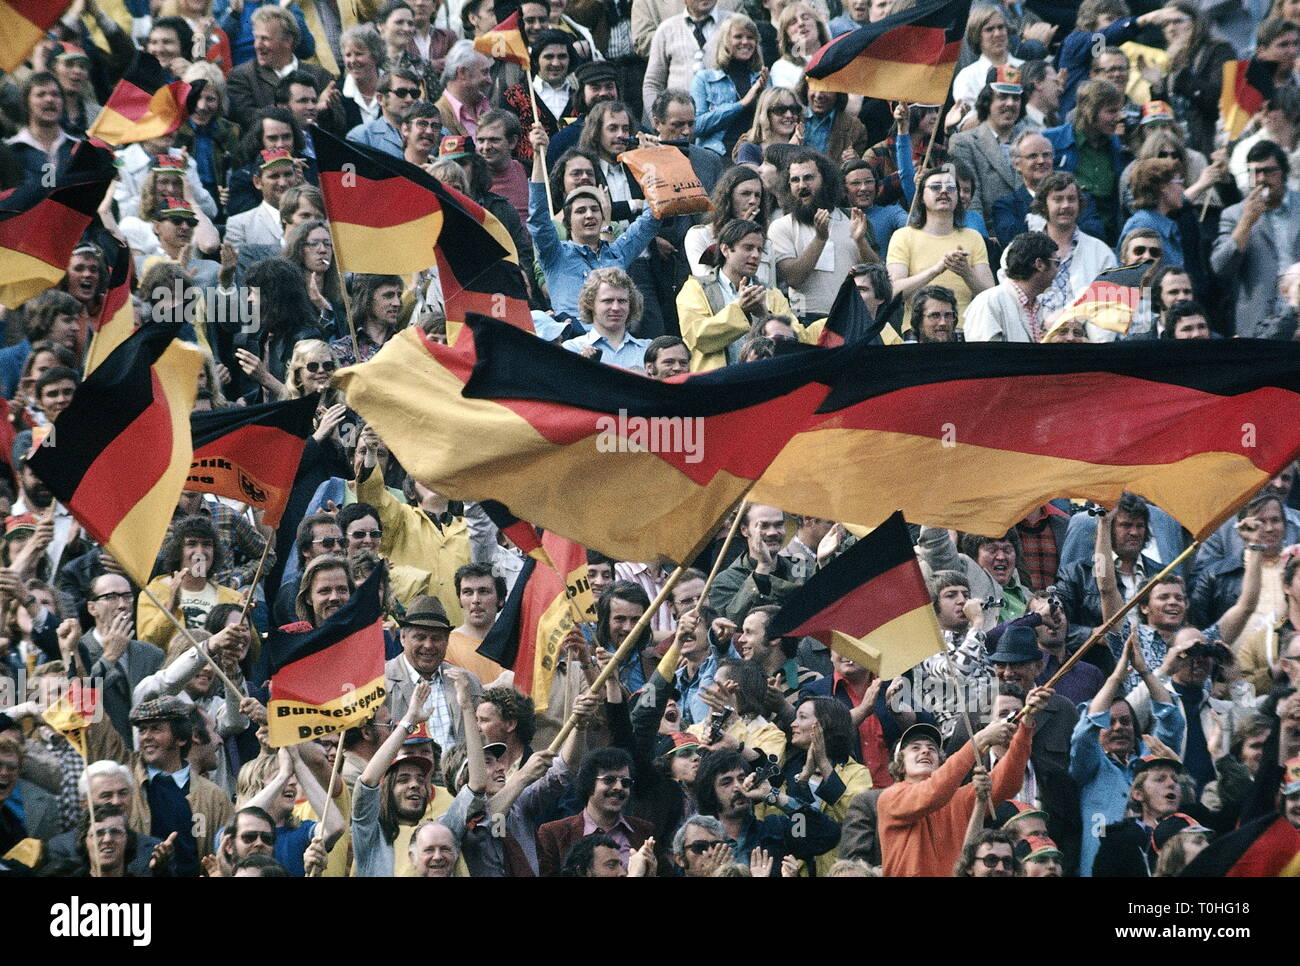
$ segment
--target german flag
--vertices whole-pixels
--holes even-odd
[[[278,526],[288,502],[306,444],[313,431],[313,422],[319,401],[319,393],[298,399],[191,414],[193,458],[185,486],[188,490],[211,493],[237,500],[264,511],[263,523],[273,528]]]
[[[520,11],[516,10],[482,36],[474,39],[474,49],[496,60],[513,63],[527,71],[531,71],[531,61],[528,46],[522,34],[520,19]]]
[[[514,687],[523,693],[531,695],[539,712],[548,708],[551,683],[562,643],[575,625],[575,610],[587,623],[595,621],[595,603],[587,575],[586,550],[578,544],[542,530],[540,537],[542,549],[550,564],[540,564],[535,555],[527,559],[502,610],[477,651],[481,655],[514,670]]]
[[[129,246],[119,242],[110,258],[110,278],[98,316],[92,323],[93,334],[85,355],[84,371],[88,375],[136,330],[136,315],[131,293],[133,282],[133,258]]]
[[[192,455],[189,419],[203,357],[194,346],[176,341],[180,322],[146,326],[130,337],[86,378],[39,448],[32,454],[28,465],[96,541],[106,546],[125,571],[138,585],[146,585],[189,470]]]
[[[588,360],[493,319],[471,314],[468,332],[451,347],[432,343],[414,329],[402,330],[369,362],[342,370],[334,379],[346,392],[348,404],[370,422],[414,478],[454,499],[497,499],[509,506],[512,513],[616,559],[647,560],[662,554],[674,560],[694,560],[697,543],[745,492],[827,395],[827,381],[841,368],[852,368],[869,347],[856,344],[805,352],[699,374],[670,384]]]
[[[60,281],[66,272],[71,253],[94,218],[101,202],[116,174],[111,151],[84,142],[76,148],[72,159],[53,187],[43,186],[40,180],[29,180],[0,196],[0,304],[13,309]]]
[[[897,511],[828,566],[814,574],[782,607],[769,628],[769,637],[813,637],[883,678],[895,677],[944,649],[941,633],[903,515]]]
[[[814,54],[805,69],[809,89],[859,94],[876,98],[940,104],[947,100],[970,9],[970,0],[927,0],[917,5],[837,37]]]
[[[1056,317],[1053,327],[1077,318],[1109,331],[1124,334],[1128,332],[1141,299],[1141,284],[1152,265],[1145,263],[1111,268],[1101,273],[1077,299]]]
[[[1220,103],[1220,113],[1230,141],[1235,141],[1250,120],[1274,96],[1274,64],[1254,58],[1248,60],[1229,60],[1224,63]]]
[[[491,521],[519,550],[543,564],[554,566],[547,555],[541,540],[541,531],[531,524],[512,515],[507,507],[495,500],[483,500],[480,505]]]
[[[479,312],[532,331],[527,290],[512,239],[498,220],[475,202],[406,161],[349,141],[345,141],[316,127],[313,134],[324,197],[340,267],[344,271],[378,274],[413,274],[437,265],[448,320],[463,321],[470,312]]]
[[[892,327],[886,323],[873,319],[858,291],[855,280],[852,276],[847,276],[839,291],[828,315],[816,336],[815,344],[824,347],[842,346],[845,342],[860,340],[874,344],[897,344],[903,341]]]
[[[20,3],[15,0],[0,0],[0,70],[11,74],[24,62],[48,31],[70,5],[69,0],[24,0]]]
[[[1159,344],[1124,342],[1107,345],[1017,345],[982,343],[865,347],[866,365],[838,374],[830,396],[762,476],[749,499],[794,512],[868,525],[881,521],[899,505],[909,521],[988,535],[1001,535],[1029,512],[1060,496],[1114,504],[1125,489],[1138,493],[1170,513],[1201,540],[1211,532],[1244,500],[1300,454],[1300,344],[1259,340],[1182,340]],[[887,364],[871,364],[875,353],[888,353]]]
[[[380,587],[382,568],[376,567],[342,607],[317,627],[300,633],[272,630],[267,643],[268,666],[271,674],[268,710],[269,744],[273,747],[286,747],[354,726],[372,717],[385,699],[383,615]]]
[[[1300,833],[1281,815],[1275,812],[1255,819],[1216,839],[1191,862],[1180,875],[1186,877],[1208,878],[1247,877],[1300,877]]]
[[[87,132],[89,137],[97,137],[110,144],[119,146],[155,139],[176,131],[189,115],[185,106],[190,87],[180,80],[168,82],[167,75],[155,57],[144,51],[139,51]]]
[[[85,733],[90,724],[99,719],[96,714],[99,696],[99,692],[76,677],[67,682],[67,689],[41,714],[47,725],[61,733],[85,761],[89,760]]]

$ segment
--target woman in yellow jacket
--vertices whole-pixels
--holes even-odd
[[[866,767],[852,758],[852,751],[859,739],[848,708],[833,697],[813,697],[800,702],[790,729],[790,753],[786,761],[787,792],[792,798],[817,804],[821,812],[842,825],[850,805],[860,793],[872,787],[871,775]],[[816,866],[818,876],[827,876],[839,855],[839,846],[817,857]]]
[[[735,219],[722,227],[717,246],[723,264],[706,274],[688,279],[679,292],[676,299],[681,334],[691,353],[690,372],[700,372],[738,362],[741,343],[755,322],[770,314],[792,315],[789,303],[781,291],[752,283],[761,261],[766,238],[759,224],[743,219]]]

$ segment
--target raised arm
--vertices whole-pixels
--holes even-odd
[[[428,704],[431,688],[427,681],[420,681],[413,693],[406,713],[368,763],[360,776],[359,781],[373,788],[377,788],[387,770],[396,758],[408,734],[408,725],[411,729],[428,720],[430,711]]]
[[[1107,713],[1119,694],[1130,664],[1137,650],[1137,631],[1135,627],[1130,632],[1124,643],[1123,649],[1112,672],[1089,703],[1088,715],[1098,715]]]
[[[1260,593],[1263,557],[1258,544],[1260,523],[1255,517],[1248,517],[1236,523],[1244,545],[1243,556],[1244,572],[1241,589],[1238,599],[1217,621],[1220,634],[1226,646],[1231,648],[1244,629],[1248,620],[1257,607]]]
[[[1119,591],[1113,556],[1111,525],[1116,510],[1111,509],[1097,522],[1095,544],[1093,573],[1101,598],[1103,622],[1108,620],[1123,607],[1124,601]]]

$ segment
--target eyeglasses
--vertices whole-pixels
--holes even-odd
[[[601,775],[598,779],[601,784],[610,787],[618,785],[624,788],[632,788],[636,782],[632,777],[626,776]]]
[[[1248,168],[1248,173],[1252,175],[1273,175],[1281,172],[1281,167],[1277,165],[1269,165],[1271,166]]]
[[[362,530],[352,531],[348,533],[348,539],[359,540],[368,538],[376,540],[382,538],[382,531],[379,529],[374,529],[370,530]]]
[[[1140,256],[1148,254],[1158,258],[1163,255],[1163,249],[1159,247],[1152,247],[1140,245],[1134,245],[1131,249],[1132,254]]]
[[[94,830],[94,836],[98,839],[103,839],[107,838],[111,839],[122,838],[126,838],[128,832],[124,829],[118,828],[101,828]]]
[[[247,844],[254,844],[260,841],[267,845],[274,845],[274,841],[275,837],[274,832],[262,831],[245,831],[239,833],[239,838],[242,843]]]
[[[936,184],[932,183],[926,185],[927,189],[939,194],[951,194],[956,193],[958,189],[956,184],[942,183],[944,184]]]
[[[797,105],[790,104],[773,106],[769,110],[769,115],[792,114],[797,114],[801,112]]]
[[[104,601],[129,601],[134,597],[131,591],[125,592],[109,592],[91,597],[90,600],[95,602]]]
[[[1009,870],[1014,869],[1015,860],[1013,856],[1003,855],[986,854],[986,855],[978,857],[977,861],[981,862],[985,868],[991,870],[1001,866]]]
[[[1178,152],[1170,151],[1162,151],[1157,152],[1156,157],[1160,159],[1180,159],[1180,156]]]
[[[304,366],[308,372],[315,373],[322,371],[327,373],[335,371],[336,367],[336,363],[332,361],[319,362],[318,361],[305,362]]]
[[[410,88],[405,87],[401,88],[391,88],[389,93],[400,98],[417,98],[420,93],[419,88]]]
[[[341,546],[345,543],[342,537],[330,537],[316,538],[312,542],[313,545],[318,545],[328,550]]]

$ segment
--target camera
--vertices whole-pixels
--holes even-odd
[[[1004,600],[991,596],[980,601],[980,605],[983,610],[990,610],[994,608],[1001,608],[1004,604]]]
[[[724,736],[727,723],[731,714],[730,709],[716,710],[710,713],[707,735],[707,744],[715,744]]]
[[[1203,641],[1194,645],[1185,652],[1184,656],[1189,659],[1200,657],[1212,658],[1221,665],[1230,664],[1233,660],[1233,655],[1226,647],[1216,642]]]
[[[761,759],[754,769],[754,784],[758,785],[765,781],[769,781],[773,788],[780,787],[782,771],[778,759],[773,755],[767,755],[765,759]]]

